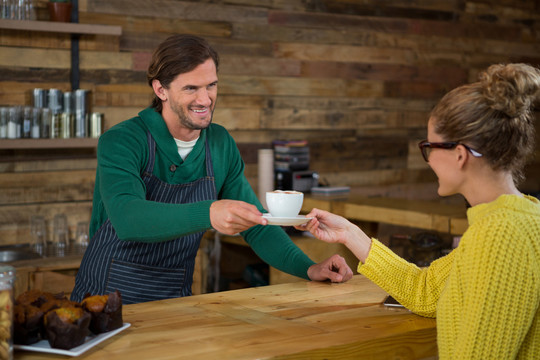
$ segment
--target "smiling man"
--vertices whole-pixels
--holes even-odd
[[[91,242],[84,255],[71,299],[79,302],[87,294],[103,294],[120,290],[124,304],[136,303],[191,295],[195,258],[203,233],[211,227],[224,234],[240,233],[261,259],[272,266],[295,276],[318,281],[329,280],[336,282],[346,281],[352,277],[352,272],[342,257],[335,255],[318,264],[309,259],[278,226],[268,226],[262,215],[264,210],[244,175],[244,165],[234,140],[222,126],[211,123],[217,98],[219,57],[204,39],[189,35],[174,35],[159,45],[153,55],[147,76],[154,93],[152,105],[134,117],[111,128],[100,137],[98,148],[98,163],[90,230]]]

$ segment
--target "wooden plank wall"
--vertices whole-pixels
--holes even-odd
[[[485,0],[362,0],[205,0],[80,0],[80,23],[121,25],[122,36],[85,35],[81,37],[81,88],[91,89],[93,110],[105,113],[106,128],[135,115],[150,102],[151,92],[145,81],[145,71],[153,49],[171,33],[197,34],[208,38],[221,55],[219,99],[214,121],[227,127],[235,138],[247,164],[246,173],[256,190],[257,148],[269,148],[273,139],[307,139],[311,147],[311,168],[318,171],[326,184],[359,187],[365,194],[436,199],[436,179],[419,155],[415,144],[425,136],[428,111],[444,93],[461,84],[475,80],[478,72],[493,63],[514,61],[540,65],[540,6],[537,1]],[[77,221],[89,219],[96,163],[94,150],[0,150],[0,244],[28,242],[28,219],[31,214],[44,214],[50,222],[56,213],[66,212],[72,231]],[[0,105],[30,104],[29,91],[34,87],[69,89],[69,61],[70,35],[0,30]],[[539,150],[529,168],[524,190],[540,190]],[[46,21],[45,0],[38,0],[38,18]]]

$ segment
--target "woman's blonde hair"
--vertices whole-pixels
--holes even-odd
[[[534,139],[535,133],[533,109],[540,96],[540,70],[526,64],[491,65],[487,70],[480,74],[479,81],[474,83],[456,88],[444,96],[431,112],[431,117],[434,121],[435,131],[447,141],[455,141],[464,143],[481,153],[494,170],[500,170],[511,171],[516,182],[523,179],[522,169],[534,149]]]

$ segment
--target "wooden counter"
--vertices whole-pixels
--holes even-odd
[[[378,223],[384,223],[417,228],[456,235],[461,235],[468,227],[465,205],[452,205],[437,201],[424,201],[394,198],[378,197],[371,198],[355,195],[336,198],[310,195],[305,197],[302,209],[302,213],[308,213],[313,207],[329,211],[342,216],[350,220],[354,220]]]
[[[246,289],[124,306],[124,321],[133,325],[129,328],[77,358],[82,360],[213,359],[357,359],[363,357],[371,359],[419,359],[437,356],[435,320],[415,315],[405,309],[388,308],[381,305],[386,293],[361,275],[357,275],[344,285],[319,282],[301,282]],[[34,352],[16,351],[15,360],[34,360],[60,358]]]

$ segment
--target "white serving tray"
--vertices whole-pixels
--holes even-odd
[[[61,349],[51,348],[47,340],[42,340],[34,344],[30,345],[14,345],[14,350],[22,350],[31,351],[64,355],[76,357],[82,354],[93,347],[126,329],[132,324],[128,323],[124,323],[122,327],[108,332],[97,335],[91,335],[86,338],[85,342],[81,345],[68,350]]]

